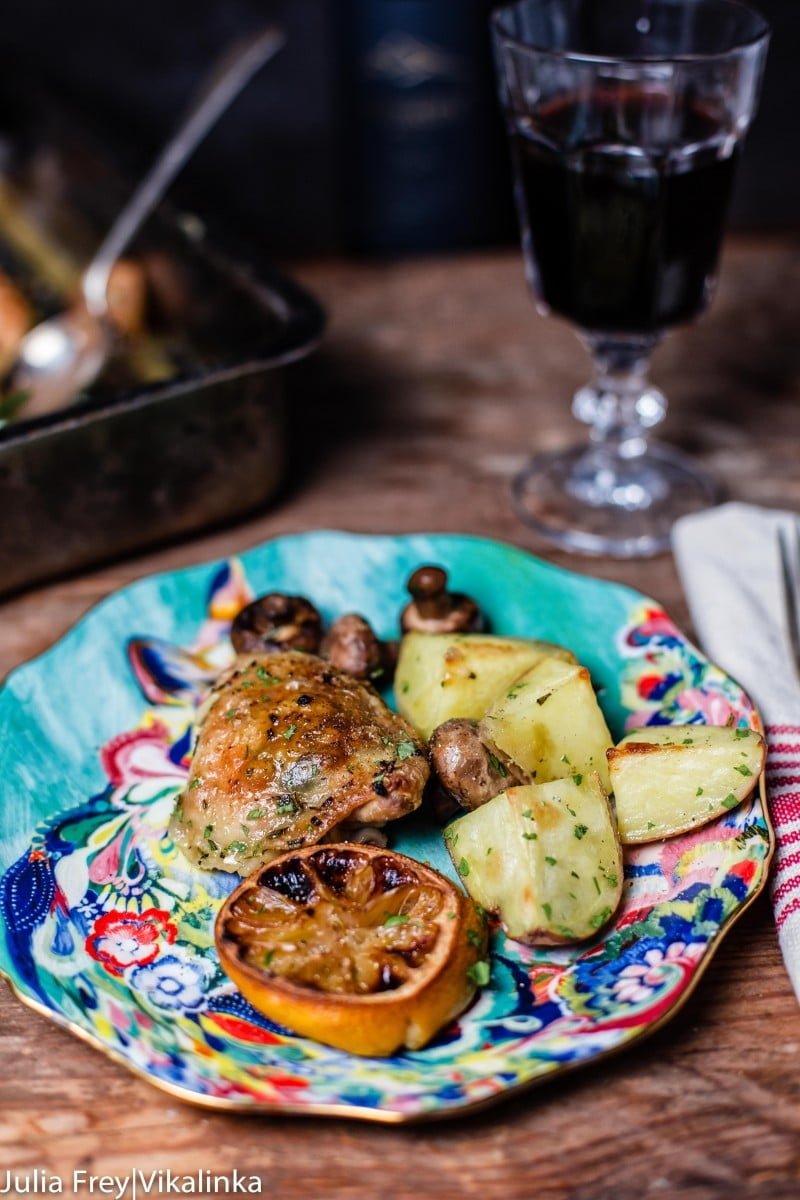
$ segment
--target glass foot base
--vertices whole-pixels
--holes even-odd
[[[523,522],[545,539],[565,549],[581,553],[625,558],[648,557],[669,550],[671,529],[676,519],[690,512],[710,506],[719,499],[718,490],[712,480],[681,454],[665,447],[649,444],[645,453],[626,457],[603,446],[583,446],[535,457],[514,480],[512,490],[515,508]]]

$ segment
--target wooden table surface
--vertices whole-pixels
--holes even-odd
[[[118,1175],[137,1167],[258,1173],[271,1200],[345,1200],[478,1197],[488,1200],[632,1200],[679,1196],[690,1200],[800,1197],[800,1012],[781,964],[767,900],[762,897],[730,933],[693,999],[667,1028],[630,1052],[474,1117],[427,1127],[390,1128],[318,1119],[259,1119],[207,1114],[167,1098],[0,992],[0,1166],[23,1171],[39,1166],[66,1176],[77,1166]],[[378,531],[455,530],[498,536],[590,573],[623,580],[659,598],[686,625],[687,611],[670,557],[639,563],[571,559],[538,546],[509,510],[508,481],[530,449],[560,446],[578,434],[569,415],[569,396],[587,376],[587,359],[568,328],[535,316],[526,296],[516,253],[381,267],[333,264],[304,267],[298,272],[328,306],[331,316],[326,346],[293,374],[293,460],[287,487],[272,511],[248,523],[23,595],[0,606],[0,674],[46,647],[102,596],[142,574],[234,552],[275,534],[317,527]],[[654,376],[672,401],[665,434],[707,464],[733,497],[800,509],[800,244],[786,241],[730,243],[715,308],[696,327],[673,336],[657,353]]]

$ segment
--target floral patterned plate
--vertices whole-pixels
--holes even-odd
[[[230,619],[252,595],[272,589],[305,593],[330,617],[359,610],[386,636],[395,635],[407,576],[423,560],[445,564],[455,586],[476,596],[498,632],[565,642],[591,670],[613,733],[644,723],[709,723],[759,727],[758,715],[737,684],[703,658],[654,603],[623,587],[562,571],[503,544],[461,536],[361,537],[334,532],[276,539],[232,561],[145,579],[103,602],[46,654],[11,674],[0,694],[0,903],[4,926],[0,967],[20,999],[174,1095],[208,1106],[263,1112],[319,1113],[398,1121],[456,1114],[620,1049],[657,1027],[690,993],[727,928],[764,885],[772,845],[762,794],[695,833],[627,853],[624,900],[613,927],[581,948],[533,950],[495,935],[490,983],[470,1009],[424,1050],[383,1060],[364,1060],[294,1036],[256,1013],[220,971],[213,944],[213,916],[236,878],[192,869],[165,832],[171,808],[187,774],[192,712],[205,683],[230,657]],[[392,844],[453,874],[439,832],[417,817],[397,826]]]

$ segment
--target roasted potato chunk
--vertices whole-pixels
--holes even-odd
[[[499,694],[507,690],[514,680],[546,656],[561,658],[568,662],[576,661],[570,651],[550,643],[480,634],[431,634],[412,632],[405,635],[402,641],[395,679],[395,689],[398,709],[427,739],[435,728],[450,719],[460,717],[476,720],[481,718]]]
[[[21,340],[34,322],[34,312],[23,293],[8,276],[0,271],[0,370],[5,371],[13,362]]]
[[[147,303],[147,280],[144,268],[141,264],[130,259],[119,259],[114,265],[109,276],[107,292],[108,317],[113,326],[121,333],[130,337],[141,336],[145,330]]]
[[[592,938],[609,920],[620,902],[623,878],[621,852],[612,810],[595,772],[577,783],[570,779],[510,788],[485,804],[453,822],[444,833],[448,849],[465,887],[478,904],[498,914],[509,937],[531,944],[561,944]]]
[[[596,771],[605,790],[609,790],[606,754],[613,741],[593,690],[588,670],[573,661],[548,656],[515,680],[494,703],[481,722],[481,736],[530,775],[538,784],[573,775],[578,784],[584,774]]]
[[[686,725],[645,727],[631,732],[617,746],[608,751],[611,784],[614,792],[618,825],[622,843],[629,844],[659,840],[683,833],[709,822],[736,806],[752,791],[764,767],[765,745],[762,736],[750,730],[725,727]]]

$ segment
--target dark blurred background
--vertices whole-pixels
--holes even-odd
[[[174,188],[176,202],[280,258],[326,253],[413,253],[511,242],[516,238],[503,133],[495,97],[488,28],[492,0],[137,0],[132,4],[111,4],[106,0],[10,0],[0,34],[0,62],[5,70],[52,90],[56,103],[76,112],[110,146],[129,175],[144,170],[209,64],[234,37],[276,19],[287,29],[290,44],[242,96]],[[800,4],[795,0],[765,0],[760,6],[775,28],[761,110],[750,137],[735,201],[734,225],[747,230],[784,230],[800,226],[800,142],[796,124],[800,107]]]

